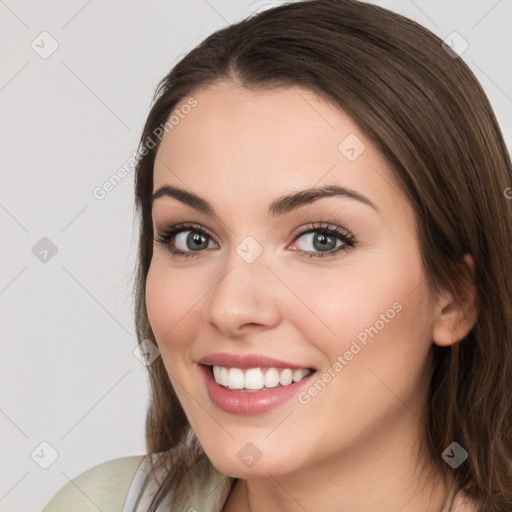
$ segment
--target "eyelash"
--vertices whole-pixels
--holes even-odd
[[[355,248],[358,242],[353,234],[335,225],[321,222],[319,223],[313,223],[297,232],[294,237],[292,244],[302,236],[309,233],[321,232],[321,233],[334,236],[342,241],[344,245],[329,251],[321,252],[314,252],[297,249],[294,252],[301,254],[308,258],[315,257],[319,257],[334,256],[337,252],[346,251]],[[184,251],[172,247],[171,242],[174,240],[175,236],[183,231],[191,231],[205,236],[211,239],[213,238],[200,225],[192,223],[181,223],[179,224],[169,225],[161,234],[154,239],[156,242],[167,248],[173,257],[182,258],[186,258],[195,257],[199,251]]]

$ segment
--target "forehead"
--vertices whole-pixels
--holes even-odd
[[[274,162],[287,160],[291,163],[300,156],[319,162],[338,154],[338,145],[345,136],[358,132],[358,138],[363,137],[356,125],[340,110],[316,96],[312,91],[296,88],[282,88],[270,90],[254,91],[233,84],[221,83],[210,86],[192,95],[197,103],[164,137],[158,152],[157,159],[186,161],[192,163],[207,155],[212,159],[244,164],[238,167],[239,172],[251,169],[256,161],[261,173],[273,167]],[[185,99],[175,109],[178,113],[187,100]]]
[[[226,201],[227,191],[232,199],[246,200],[267,198],[267,204],[279,193],[309,187],[335,184],[352,188],[368,196],[378,205],[396,205],[397,196],[402,195],[395,183],[393,173],[386,160],[350,117],[343,110],[306,89],[295,87],[255,91],[230,83],[216,83],[191,95],[197,104],[179,116],[179,120],[163,137],[155,160],[154,173],[154,191],[167,183],[190,189],[217,204]],[[179,112],[190,98],[185,98],[173,110]]]

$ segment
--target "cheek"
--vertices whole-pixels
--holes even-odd
[[[309,307],[310,311],[303,308],[293,316],[296,329],[324,356],[320,374],[298,398],[298,410],[309,417],[326,418],[325,436],[331,439],[347,439],[367,432],[363,426],[375,427],[402,413],[406,402],[413,410],[420,409],[422,390],[426,389],[425,364],[431,344],[428,331],[430,318],[426,282],[423,275],[420,259],[409,257],[400,271],[381,264],[376,271],[359,270],[352,266],[350,272],[315,277],[314,286],[305,279],[295,280],[298,286],[294,290]],[[323,455],[339,441],[332,441],[327,449],[320,439],[316,448]],[[296,443],[308,443],[309,432],[295,432],[303,438]],[[374,265],[367,265],[366,269],[373,269]]]
[[[198,318],[197,308],[204,293],[197,281],[191,286],[190,278],[185,278],[184,273],[168,268],[157,258],[151,262],[146,283],[146,303],[148,316],[155,338],[160,350],[164,355],[171,352],[175,353],[190,345],[190,339],[193,334],[193,326],[198,324]]]
[[[301,302],[293,301],[293,305],[289,312],[289,318],[294,318],[300,327],[300,331],[311,334],[311,340],[331,340],[334,346],[342,346],[345,341],[349,341],[365,329],[377,324],[377,329],[382,330],[393,323],[399,323],[404,316],[402,312],[406,303],[415,295],[410,293],[419,282],[417,272],[394,274],[389,273],[381,266],[382,273],[377,275],[367,271],[335,272],[321,276],[315,275],[314,283],[303,275],[294,277],[294,292]]]
[[[294,282],[294,292],[301,302],[291,301],[286,314],[289,319],[293,318],[297,329],[328,358],[330,364],[347,351],[358,352],[356,358],[349,354],[349,358],[360,360],[366,357],[374,357],[380,361],[394,358],[395,365],[412,351],[417,350],[413,357],[419,364],[429,346],[429,310],[426,281],[418,248],[410,241],[400,246],[399,242],[387,244],[378,251],[368,251],[364,256],[339,267],[315,273],[300,273],[287,276],[288,282]]]
[[[314,389],[306,390],[308,396],[303,396],[304,402],[312,400],[314,414],[325,414],[325,403],[332,403],[333,422],[346,410],[352,411],[353,428],[357,428],[357,422],[370,424],[376,421],[380,415],[391,415],[398,412],[403,403],[395,397],[401,396],[408,404],[420,400],[421,389],[426,389],[426,363],[431,345],[430,321],[427,282],[423,273],[420,256],[410,251],[406,259],[382,260],[401,264],[393,269],[391,265],[367,265],[364,272],[351,267],[352,271],[339,278],[325,278],[307,292],[314,310],[322,322],[317,319],[312,323],[310,314],[302,320],[299,327],[326,357],[322,371],[328,383],[325,387],[318,385],[319,392]],[[342,409],[336,408],[339,403],[345,404]],[[389,412],[371,412],[378,409]],[[314,398],[321,394],[322,398]]]

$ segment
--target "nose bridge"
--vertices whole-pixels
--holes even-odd
[[[252,236],[247,236],[237,245],[232,248],[223,271],[213,288],[208,300],[208,305],[206,309],[207,323],[214,324],[221,330],[234,332],[245,324],[256,324],[268,326],[275,325],[279,318],[279,309],[275,294],[275,277],[272,272],[268,269],[263,246]]]

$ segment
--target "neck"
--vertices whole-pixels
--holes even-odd
[[[325,512],[373,512],[377,510],[396,510],[402,512],[441,512],[448,499],[453,481],[445,483],[433,463],[418,466],[418,459],[428,460],[426,454],[418,455],[417,447],[421,445],[417,441],[420,421],[409,409],[403,416],[401,429],[396,425],[380,428],[379,436],[360,440],[341,454],[334,453],[292,473],[280,473],[278,469],[268,471],[266,477],[256,478],[237,481],[222,512],[267,512],[272,509],[284,512],[303,512],[307,510],[321,510]],[[405,437],[404,432],[416,433]]]

